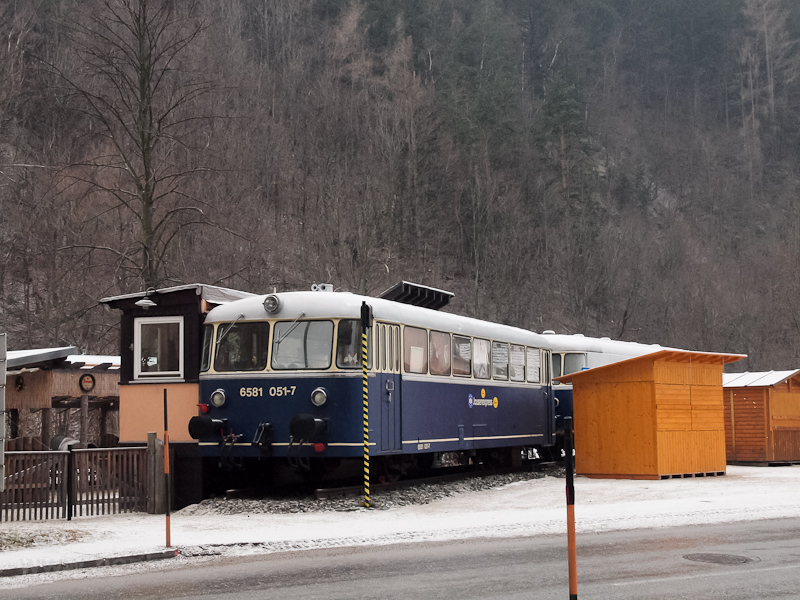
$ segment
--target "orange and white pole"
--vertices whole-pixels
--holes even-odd
[[[565,417],[565,430],[564,443],[565,459],[566,481],[567,515],[568,555],[569,579],[569,596],[570,600],[577,600],[577,571],[576,567],[577,557],[575,533],[575,526],[574,503],[575,496],[573,472],[574,468],[573,451],[573,422],[572,417]]]
[[[166,545],[169,549],[171,545],[170,532],[170,499],[171,495],[170,491],[169,448],[168,420],[167,407],[167,390],[164,388],[163,408],[164,406],[164,464],[165,490],[166,500],[165,504],[166,524]]]

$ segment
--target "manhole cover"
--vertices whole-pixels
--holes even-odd
[[[748,563],[754,561],[751,559],[743,556],[724,554],[698,553],[700,554],[692,554],[684,555],[683,558],[693,561],[711,563],[725,565],[736,565]]]

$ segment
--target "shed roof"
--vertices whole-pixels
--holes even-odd
[[[18,368],[30,368],[48,362],[65,359],[68,356],[77,352],[78,348],[74,346],[65,347],[34,349],[11,351],[7,351],[7,369],[12,370]]]
[[[210,303],[217,304],[223,304],[255,295],[247,292],[205,284],[195,283],[154,290],[150,290],[149,294],[164,294],[195,289],[198,296]],[[109,303],[121,300],[139,298],[143,298],[148,295],[148,290],[135,293],[104,298],[99,301],[102,303]]]
[[[631,364],[635,361],[644,362],[654,362],[658,360],[667,360],[679,362],[713,364],[726,364],[746,358],[746,354],[713,353],[673,349],[665,349],[660,351],[597,367],[558,377],[553,380],[563,383],[571,383],[576,379],[580,379],[588,373],[594,375],[601,371],[620,368],[621,365]]]
[[[120,356],[114,356],[76,354],[77,348],[73,346],[68,347],[33,349],[8,351],[7,367],[9,371],[47,366],[48,368],[53,367],[65,366],[87,370],[93,369],[102,370],[117,370],[120,366]]]
[[[723,374],[723,387],[727,388],[740,387],[764,387],[776,385],[785,381],[800,373],[800,369],[795,370],[773,371],[764,372],[726,373]]]

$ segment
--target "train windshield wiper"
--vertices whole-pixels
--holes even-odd
[[[240,314],[225,330],[220,333],[216,342],[218,345],[223,339],[230,331],[239,320],[244,318],[245,316],[244,314]]]
[[[301,312],[290,324],[287,330],[275,341],[275,346],[279,345],[283,341],[296,329],[299,324],[299,319],[305,316],[305,312]]]

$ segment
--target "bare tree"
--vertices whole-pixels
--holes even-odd
[[[192,108],[198,97],[210,90],[210,85],[197,75],[187,50],[204,29],[204,23],[193,18],[192,3],[163,0],[101,0],[98,5],[84,10],[73,23],[70,36],[80,64],[79,73],[71,74],[59,69],[59,73],[79,97],[81,109],[88,119],[89,132],[97,139],[83,165],[73,165],[72,175],[90,183],[105,196],[104,201],[112,199],[131,217],[138,230],[138,241],[128,246],[120,245],[116,250],[125,264],[148,286],[156,286],[166,278],[166,252],[183,227],[207,221],[199,202],[188,195],[186,180],[204,170],[195,163],[191,137],[204,118],[193,114]]]

